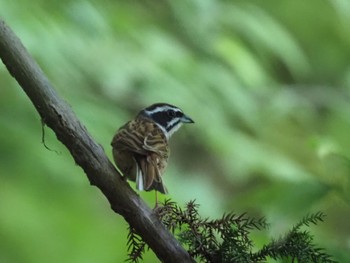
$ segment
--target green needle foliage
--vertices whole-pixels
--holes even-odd
[[[228,263],[235,262],[265,262],[270,259],[284,259],[290,262],[308,262],[327,263],[336,262],[323,249],[318,247],[314,244],[312,235],[307,231],[302,230],[302,227],[307,227],[312,224],[316,225],[324,219],[325,215],[321,212],[306,216],[299,222],[287,233],[282,237],[277,240],[273,240],[263,246],[260,250],[254,247],[254,243],[249,234],[254,230],[259,230],[266,229],[268,225],[264,217],[257,219],[248,217],[246,214],[237,215],[233,213],[225,214],[219,219],[213,220],[206,218],[202,219],[198,212],[199,205],[192,201],[187,204],[184,210],[174,202],[166,200],[162,206],[158,207],[156,211],[165,226],[177,236],[181,244],[186,247],[190,255],[198,261],[211,263],[216,262]],[[140,261],[147,245],[133,229],[129,227],[128,244],[129,253],[127,261],[134,262]]]
[[[128,240],[127,245],[130,252],[128,255],[128,260],[132,262],[138,262],[140,258],[141,261],[142,259],[142,255],[144,252],[146,245],[146,244],[142,239],[129,224],[129,229]]]

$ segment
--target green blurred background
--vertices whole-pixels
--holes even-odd
[[[0,16],[6,20],[41,66],[60,94],[69,104],[96,140],[111,158],[110,141],[117,128],[136,114],[139,109],[155,102],[168,102],[179,106],[196,121],[195,125],[184,126],[171,140],[172,154],[165,178],[170,198],[182,204],[195,198],[204,217],[216,218],[229,211],[247,212],[252,216],[266,216],[272,227],[268,231],[253,234],[258,248],[271,237],[277,238],[306,214],[322,210],[327,216],[325,223],[311,229],[316,242],[341,262],[350,262],[349,186],[350,164],[350,2],[346,0],[247,1],[181,0],[147,1],[78,0],[50,1],[0,0]],[[91,187],[84,173],[74,162],[68,151],[59,143],[51,130],[46,129],[46,144],[57,152],[47,150],[41,143],[41,126],[39,116],[25,94],[1,63],[0,73],[0,262],[122,262],[126,257],[126,224],[120,216],[112,212],[106,200],[97,188]],[[154,206],[154,193],[140,193],[150,206]],[[148,251],[144,262],[156,262],[153,253]]]

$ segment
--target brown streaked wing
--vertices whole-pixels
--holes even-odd
[[[168,157],[168,143],[166,138],[161,129],[154,123],[145,119],[136,119],[129,122],[122,127],[112,141],[112,145],[118,145],[119,150],[126,150],[134,152],[140,154],[145,155],[149,152],[154,152],[158,154],[163,157]]]
[[[136,119],[129,122],[122,127],[120,129],[115,137],[113,138],[112,145],[118,147],[119,150],[129,151],[138,154],[135,158],[142,172],[144,184],[146,190],[152,190],[154,185],[162,185],[161,189],[166,189],[162,182],[161,176],[166,166],[169,153],[168,141],[160,128],[153,122],[146,119]],[[166,192],[166,190],[161,190],[161,192]]]
[[[147,151],[143,148],[143,143],[146,135],[144,129],[138,129],[141,125],[138,120],[132,120],[124,125],[124,126],[120,128],[115,137],[113,138],[112,145],[117,147],[121,151],[128,151],[137,153],[141,155],[147,155]]]

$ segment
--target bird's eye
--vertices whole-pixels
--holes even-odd
[[[169,117],[173,117],[172,118],[176,116],[176,112],[172,110],[169,110],[167,113]]]

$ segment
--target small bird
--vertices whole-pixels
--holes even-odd
[[[141,190],[149,191],[156,190],[164,194],[168,193],[167,189],[163,183],[162,176],[167,165],[170,152],[168,141],[172,134],[176,131],[185,123],[195,123],[192,119],[184,114],[180,108],[166,103],[156,103],[140,111],[135,118],[119,128],[111,143],[114,160],[117,166],[126,178],[136,182],[136,189]]]

